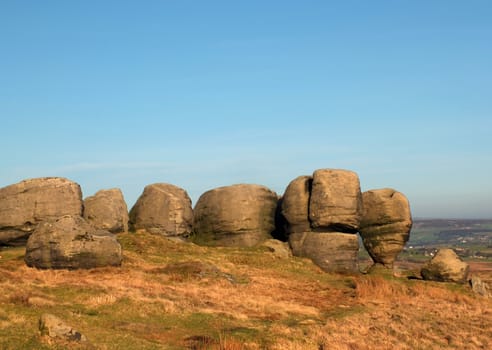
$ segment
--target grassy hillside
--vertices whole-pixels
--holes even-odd
[[[47,312],[56,315],[86,335],[95,349],[377,349],[484,349],[492,347],[492,301],[471,295],[469,287],[376,276],[346,276],[323,273],[308,260],[299,258],[281,259],[265,248],[244,249],[226,248],[209,248],[174,242],[161,237],[144,234],[125,234],[118,237],[124,249],[123,267],[73,271],[45,271],[28,268],[24,265],[22,247],[0,250],[0,349],[69,349],[86,347],[55,342],[40,336],[37,330],[40,314]],[[492,274],[491,270],[482,269],[478,274]]]

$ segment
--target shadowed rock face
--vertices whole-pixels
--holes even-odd
[[[379,189],[365,192],[362,194],[363,206],[363,213],[360,226],[360,233],[365,247],[375,263],[381,264],[391,269],[397,256],[402,250],[405,244],[408,240],[412,224],[412,220],[409,203],[407,199],[403,194],[392,189]]]
[[[0,189],[0,245],[22,245],[26,243],[27,239],[32,233],[40,222],[52,219],[65,215],[82,215],[82,195],[80,186],[76,183],[64,178],[51,177],[53,178],[43,178],[29,179]]]
[[[192,232],[193,212],[190,199],[186,191],[174,185],[162,183],[159,183],[146,186],[143,192],[129,213],[130,223],[130,228],[134,230],[145,230],[150,233],[159,234],[166,236],[176,236],[187,235]]]
[[[250,184],[240,184],[217,188],[206,192],[200,197],[194,209],[194,230],[197,243],[208,245],[227,246],[253,246],[265,240],[270,238],[275,228],[275,215],[278,199],[276,193],[263,186]]]
[[[100,190],[93,196],[87,197],[84,201],[84,218],[94,226],[99,229],[107,230],[112,233],[120,233],[128,231],[128,223],[129,219],[127,207],[121,190],[118,189]]]
[[[312,177],[310,176],[300,176],[290,182],[285,191],[281,205],[281,213],[287,223],[286,229],[288,234],[295,232],[303,232],[310,231],[311,227],[309,219],[309,203],[311,195]]]
[[[421,274],[424,280],[428,280],[444,282],[464,283],[467,281],[469,272],[469,265],[461,260],[455,252],[451,249],[440,249],[432,259],[422,267]]]
[[[336,169],[322,169],[314,172],[313,177],[311,195],[309,205],[309,217],[312,229],[321,229],[321,231],[336,231],[350,233],[355,233],[359,230],[359,225],[362,212],[360,184],[357,174],[351,171]]]
[[[359,246],[357,235],[344,233],[332,232],[323,233],[323,232],[297,232],[291,234],[289,240],[294,256],[308,257],[323,270],[328,272],[347,273],[354,273],[358,272],[357,257]]]
[[[121,265],[122,257],[122,250],[114,235],[105,230],[98,230],[88,223],[82,217],[76,216],[64,216],[54,220],[48,221],[41,223],[29,238],[26,245],[26,250],[25,261],[28,266],[45,269],[68,269],[91,268],[107,266],[117,266]]]

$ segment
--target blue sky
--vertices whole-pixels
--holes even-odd
[[[189,1],[185,0],[137,1],[4,1],[0,1],[0,112],[2,131],[0,138],[0,187],[28,178],[46,176],[64,176],[81,184],[85,197],[103,188],[121,187],[130,208],[148,183],[169,182],[186,189],[194,201],[207,189],[237,183],[256,183],[266,185],[281,194],[292,179],[320,168],[344,168],[358,172],[363,190],[390,186],[408,195],[414,216],[492,218],[492,1],[360,1]]]

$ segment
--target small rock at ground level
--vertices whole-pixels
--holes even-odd
[[[41,223],[29,238],[26,247],[25,261],[28,266],[33,267],[47,269],[66,269],[91,268],[107,266],[120,266],[122,261],[122,252],[121,247],[116,238],[116,236],[107,231],[97,229],[88,223],[80,216],[64,216],[58,219]]]
[[[261,244],[261,246],[266,247],[275,257],[283,259],[287,259],[291,257],[292,253],[288,243],[287,242],[283,242],[275,239],[269,239],[267,240]]]
[[[51,338],[58,338],[67,341],[84,342],[88,341],[85,335],[81,334],[81,333],[65,323],[63,320],[51,314],[43,314],[39,320],[39,330],[41,333],[41,335],[47,336]]]
[[[0,245],[24,245],[29,237],[36,228],[40,222],[56,218],[65,215],[82,215],[83,206],[82,199],[82,194],[80,186],[76,183],[67,179],[58,177],[44,177],[24,180],[18,183],[7,186],[0,189]]]
[[[480,295],[485,297],[488,298],[492,297],[492,292],[487,284],[488,283],[483,282],[478,276],[473,275],[469,281],[471,287],[473,292]]]
[[[379,189],[367,191],[362,194],[363,210],[359,231],[363,240],[364,246],[375,263],[381,264],[391,268],[398,254],[402,251],[405,244],[409,238],[410,230],[412,226],[412,220],[409,203],[407,199],[403,194],[392,189]]]
[[[311,194],[309,206],[309,219],[311,223],[311,227],[321,232],[335,231],[345,233],[356,233],[359,228],[362,211],[362,201],[359,178],[356,173],[348,170],[336,169],[319,169],[314,172],[313,176]]]
[[[444,249],[440,249],[433,258],[422,267],[421,274],[424,280],[429,280],[443,282],[465,283],[467,281],[469,270],[469,265],[461,260],[455,252],[452,249],[446,248]]]
[[[254,246],[272,237],[275,227],[275,218],[278,200],[277,194],[264,186],[249,184],[239,184],[216,188],[206,192],[200,196],[194,209],[194,241],[199,244],[214,246],[225,246],[248,247]]]
[[[358,259],[359,241],[357,235],[335,232],[304,232],[302,233],[292,233],[289,237],[289,242],[294,256],[305,257],[309,258],[323,270],[327,272],[346,273],[358,273]]]
[[[174,185],[165,183],[157,183],[146,186],[142,194],[130,211],[129,216],[131,230],[144,230],[150,233],[171,236],[188,235],[192,232],[193,214],[191,200],[186,191],[183,189]]]
[[[120,189],[114,188],[115,189],[102,190],[98,191],[95,195],[85,198],[84,203],[84,210],[83,217],[94,226],[99,229],[107,230],[112,233],[122,233],[128,231],[128,224],[129,218],[127,206],[122,193]]]

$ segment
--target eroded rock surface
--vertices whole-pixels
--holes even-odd
[[[424,280],[428,280],[446,282],[465,283],[467,280],[469,272],[469,265],[461,260],[455,252],[451,249],[445,248],[447,249],[440,249],[432,259],[422,267],[421,274]]]
[[[146,186],[143,192],[129,213],[130,223],[130,228],[134,230],[145,230],[150,233],[159,234],[166,236],[175,236],[188,235],[192,232],[193,212],[190,198],[185,190],[174,185],[163,183],[159,183]]]
[[[229,186],[221,187],[208,191],[201,195],[194,209],[194,230],[196,242],[200,244],[223,246],[253,246],[270,238],[272,233],[275,229],[275,215],[278,199],[277,194],[266,187],[252,184],[240,184]]]
[[[357,256],[359,248],[359,244],[357,235],[344,233],[332,232],[305,232],[301,233],[296,232],[291,234],[289,240],[293,253],[296,256],[309,258],[324,271],[340,273],[358,273]]]
[[[405,244],[408,240],[412,224],[412,220],[409,203],[407,199],[403,194],[392,189],[378,189],[369,191],[362,193],[363,209],[363,213],[360,226],[360,234],[363,239],[364,246],[375,263],[391,268],[398,254],[402,251]]]
[[[362,202],[360,186],[358,175],[354,172],[346,170],[336,169],[321,169],[314,172],[309,207],[309,217],[312,229],[318,229],[322,231],[331,231],[351,233],[355,233],[358,231],[362,212]]]
[[[94,226],[100,229],[106,230],[112,233],[120,233],[128,231],[128,224],[129,218],[127,206],[122,193],[120,189],[114,189],[102,190],[98,191],[95,195],[88,197],[84,200],[84,218]]]
[[[80,186],[76,183],[65,178],[53,177],[47,178],[38,178],[25,180],[0,189],[0,245],[24,245],[39,223],[65,215],[82,215],[82,194]]]
[[[114,235],[107,231],[97,229],[88,223],[80,216],[71,216],[67,215],[54,220],[44,222],[40,224],[29,238],[26,245],[26,250],[25,261],[28,266],[45,269],[68,269],[91,268],[107,266],[117,266],[121,265],[122,257],[122,252],[121,247]]]

